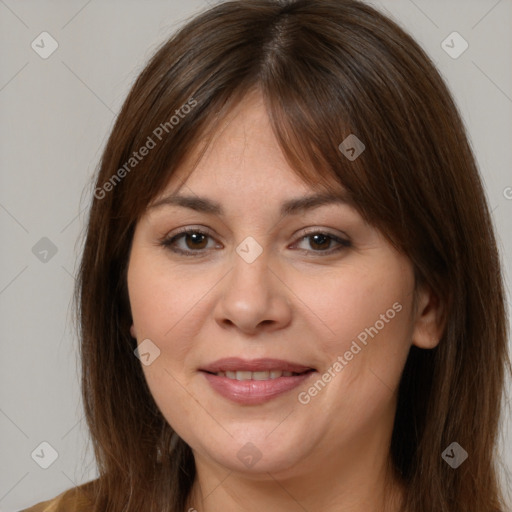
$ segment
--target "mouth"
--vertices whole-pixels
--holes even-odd
[[[282,377],[291,377],[301,375],[310,371],[315,371],[313,370],[308,370],[305,372],[293,372],[276,369],[269,371],[243,371],[239,370],[235,371],[218,371],[220,372],[210,373],[219,377],[225,377],[229,379],[241,381],[252,380],[264,381],[276,379]]]
[[[246,405],[258,405],[266,402],[293,389],[298,386],[316,372],[314,368],[288,361],[273,359],[266,359],[246,360],[238,358],[229,358],[220,360],[199,369],[203,374],[213,390],[230,401]]]

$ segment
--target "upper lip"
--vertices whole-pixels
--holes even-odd
[[[199,370],[213,373],[229,371],[252,371],[250,372],[279,370],[297,373],[302,373],[313,369],[312,367],[288,361],[278,359],[264,358],[248,360],[240,358],[223,358],[202,367]]]

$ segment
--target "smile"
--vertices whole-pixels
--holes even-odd
[[[313,374],[316,373],[315,369],[304,365],[281,360],[269,359],[246,360],[238,358],[228,358],[220,360],[199,369],[212,389],[218,394],[232,402],[245,405],[260,405],[288,392],[300,385]]]
[[[281,377],[290,377],[300,375],[300,373],[296,373],[287,371],[279,370],[274,370],[270,371],[258,371],[254,372],[248,371],[234,371],[218,372],[214,374],[220,377],[226,377],[230,379],[241,381],[250,380],[256,380],[260,381],[271,380]]]

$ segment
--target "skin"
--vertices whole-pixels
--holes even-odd
[[[414,276],[411,262],[394,248],[348,204],[330,204],[281,218],[278,209],[285,200],[315,193],[289,167],[271,130],[261,96],[257,92],[247,96],[231,114],[194,171],[182,186],[180,177],[193,159],[187,160],[153,203],[179,188],[179,194],[201,196],[220,202],[226,212],[224,217],[169,205],[148,209],[135,228],[127,277],[133,321],[131,332],[139,343],[148,338],[160,349],[160,355],[143,370],[154,399],[170,425],[193,449],[198,474],[187,506],[205,512],[233,510],[256,511],[397,511],[404,489],[388,468],[390,443],[399,381],[411,344],[427,349],[436,346],[441,335],[437,298],[427,289],[417,289],[417,308],[413,309]],[[315,368],[318,372],[304,384],[261,405],[238,405],[216,393],[197,369],[220,358],[237,356],[249,359],[267,357],[288,360]],[[298,392],[305,391],[344,354],[360,333],[377,322],[396,302],[402,307],[357,354],[307,404],[299,403]],[[205,241],[183,237],[174,243],[179,249],[203,252],[199,257],[177,254],[159,243],[187,226],[209,231]],[[255,239],[264,252],[249,264],[234,250],[248,235]],[[236,454],[249,441],[257,448],[262,458],[248,468]],[[352,247],[306,238],[305,229],[349,239]],[[342,250],[322,255],[339,246]]]

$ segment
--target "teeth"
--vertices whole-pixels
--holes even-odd
[[[230,379],[242,381],[249,380],[257,380],[261,381],[279,378],[280,377],[290,377],[298,374],[293,372],[278,370],[274,370],[270,371],[258,371],[254,372],[248,371],[235,371],[217,372],[216,375],[222,377],[226,377]]]
[[[270,374],[270,372],[268,371],[260,371],[256,372],[253,372],[252,375],[252,380],[269,380]]]

